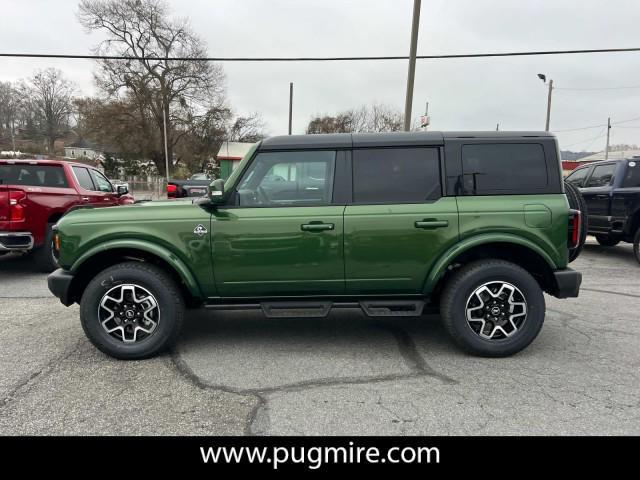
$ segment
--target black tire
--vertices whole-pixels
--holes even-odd
[[[543,325],[546,307],[543,292],[536,280],[526,271],[517,265],[506,261],[490,259],[472,262],[456,272],[446,285],[440,300],[441,318],[446,329],[456,343],[464,350],[475,355],[489,357],[502,357],[514,354],[525,348],[535,339]],[[485,285],[492,287],[493,282],[506,282],[516,287],[526,302],[526,314],[522,322],[514,332],[504,338],[484,338],[471,326],[472,322],[467,322],[467,304],[471,299],[474,292]],[[479,320],[483,322],[481,330],[485,327],[484,320]]]
[[[571,209],[580,210],[581,214],[581,233],[578,246],[575,248],[569,250],[569,262],[573,262],[580,255],[587,237],[588,227],[588,214],[586,202],[577,187],[566,181],[564,183],[566,195]]]
[[[608,235],[595,235],[595,237],[598,243],[602,246],[611,247],[616,245],[620,243],[620,240],[616,238],[612,237]]]
[[[633,243],[633,247],[634,255],[638,263],[640,263],[640,228],[638,228],[635,233]]]
[[[106,354],[116,358],[129,360],[149,358],[165,350],[175,343],[182,328],[184,313],[184,299],[179,289],[171,277],[161,269],[153,265],[139,262],[128,262],[115,265],[97,274],[89,284],[83,293],[80,306],[81,323],[85,333],[94,346]],[[123,341],[124,330],[110,334],[103,328],[100,305],[105,295],[124,285],[134,285],[145,290],[153,296],[158,309],[156,318],[157,323],[152,332],[140,340],[128,344]],[[125,299],[124,294],[119,297]]]
[[[53,250],[53,229],[54,223],[48,223],[46,229],[44,242],[42,246],[36,248],[33,252],[33,258],[36,269],[40,272],[49,273],[60,267],[59,266],[57,260],[54,255]]]

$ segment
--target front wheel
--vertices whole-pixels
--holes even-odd
[[[181,294],[173,279],[157,266],[139,262],[126,262],[111,267],[99,273],[88,285],[82,296],[80,314],[82,327],[90,341],[102,352],[119,359],[141,359],[151,357],[171,346],[178,337],[183,322],[184,302]]]
[[[441,296],[441,316],[445,327],[455,342],[466,351],[475,355],[491,357],[502,357],[511,355],[520,351],[529,345],[537,336],[543,324],[545,315],[545,302],[542,290],[535,279],[526,271],[517,265],[503,260],[481,260],[469,264],[461,268],[448,282]]]

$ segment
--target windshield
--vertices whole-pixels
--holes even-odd
[[[241,172],[243,171],[246,164],[253,155],[261,142],[256,142],[245,155],[231,174],[228,178],[225,183],[225,192],[229,192],[233,188],[236,183]]]
[[[195,173],[197,174],[193,174],[190,178],[192,180],[205,180],[209,179],[208,175],[204,173]]]

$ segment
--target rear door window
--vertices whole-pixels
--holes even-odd
[[[542,145],[533,143],[513,144],[482,144],[462,145],[462,161],[464,188],[466,195],[517,194],[537,193],[535,191],[545,191],[549,184],[546,160]]]
[[[94,183],[96,186],[98,191],[105,192],[113,192],[113,188],[111,184],[107,178],[102,174],[96,170],[90,169],[90,173]]]
[[[622,183],[622,188],[629,188],[640,187],[640,162],[632,161],[627,163],[628,164],[626,173]]]
[[[41,187],[62,188],[67,188],[68,185],[64,171],[62,166],[52,165],[7,164],[0,165],[0,184]]]
[[[93,182],[90,174],[87,168],[74,166],[73,169],[75,175],[78,182],[83,189],[91,191],[95,191],[96,189]]]
[[[393,148],[357,149],[353,151],[353,201],[357,204],[379,204],[420,203],[437,200],[442,196],[439,153],[438,148],[428,148]]]
[[[617,164],[611,164],[599,165],[594,168],[593,172],[588,181],[586,187],[600,187],[607,186],[610,184],[613,177],[616,165]]]

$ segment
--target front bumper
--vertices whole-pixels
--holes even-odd
[[[58,297],[63,305],[70,306],[74,301],[71,297],[70,292],[70,288],[74,277],[73,274],[63,269],[57,269],[47,277],[48,288],[54,296]]]
[[[553,295],[558,298],[578,297],[582,278],[581,273],[569,268],[558,270],[553,272],[556,287]]]
[[[34,240],[33,235],[29,232],[0,232],[0,251],[22,251],[31,250],[34,245]]]

